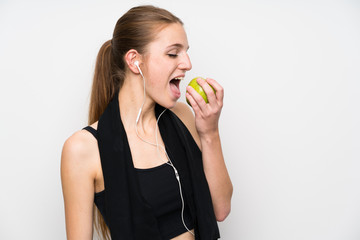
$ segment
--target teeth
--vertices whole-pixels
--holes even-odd
[[[177,77],[173,79],[177,80],[181,80],[180,81],[185,79],[183,78],[185,77]]]

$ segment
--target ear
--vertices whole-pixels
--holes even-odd
[[[141,57],[139,53],[134,49],[131,49],[125,54],[124,59],[127,65],[130,70],[131,71],[136,74],[139,74],[139,71],[137,67],[134,63],[137,61],[139,61],[139,65],[141,62]]]

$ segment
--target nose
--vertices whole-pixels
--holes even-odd
[[[182,58],[180,63],[179,66],[180,69],[188,71],[192,69],[192,66],[189,55],[187,53],[183,55],[183,58]]]

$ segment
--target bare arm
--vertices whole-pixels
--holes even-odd
[[[217,221],[222,221],[227,217],[230,212],[231,206],[231,200],[233,188],[225,163],[222,151],[220,138],[219,134],[218,123],[223,102],[223,89],[215,80],[207,79],[207,81],[216,89],[216,96],[210,86],[205,82],[199,83],[207,94],[209,102],[207,105],[200,95],[191,87],[187,89],[187,96],[195,112],[195,119],[190,109],[184,104],[178,103],[174,112],[179,112],[179,116],[187,126],[202,151],[204,170],[209,186]]]
[[[93,220],[94,185],[94,181],[96,174],[94,160],[94,144],[96,144],[96,139],[91,138],[90,134],[84,131],[79,131],[73,135],[65,142],[62,153],[61,162],[61,176],[65,210],[67,240],[92,240],[93,230],[92,224]]]

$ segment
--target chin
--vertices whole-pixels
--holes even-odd
[[[172,103],[174,104],[169,104],[166,106],[164,106],[168,109],[171,109],[175,107],[177,102]]]
[[[163,105],[159,103],[160,105],[168,109],[171,109],[175,107],[177,103],[178,99],[170,101],[168,101]]]
[[[175,103],[168,107],[168,109],[171,109],[175,107],[177,103],[177,100]]]

